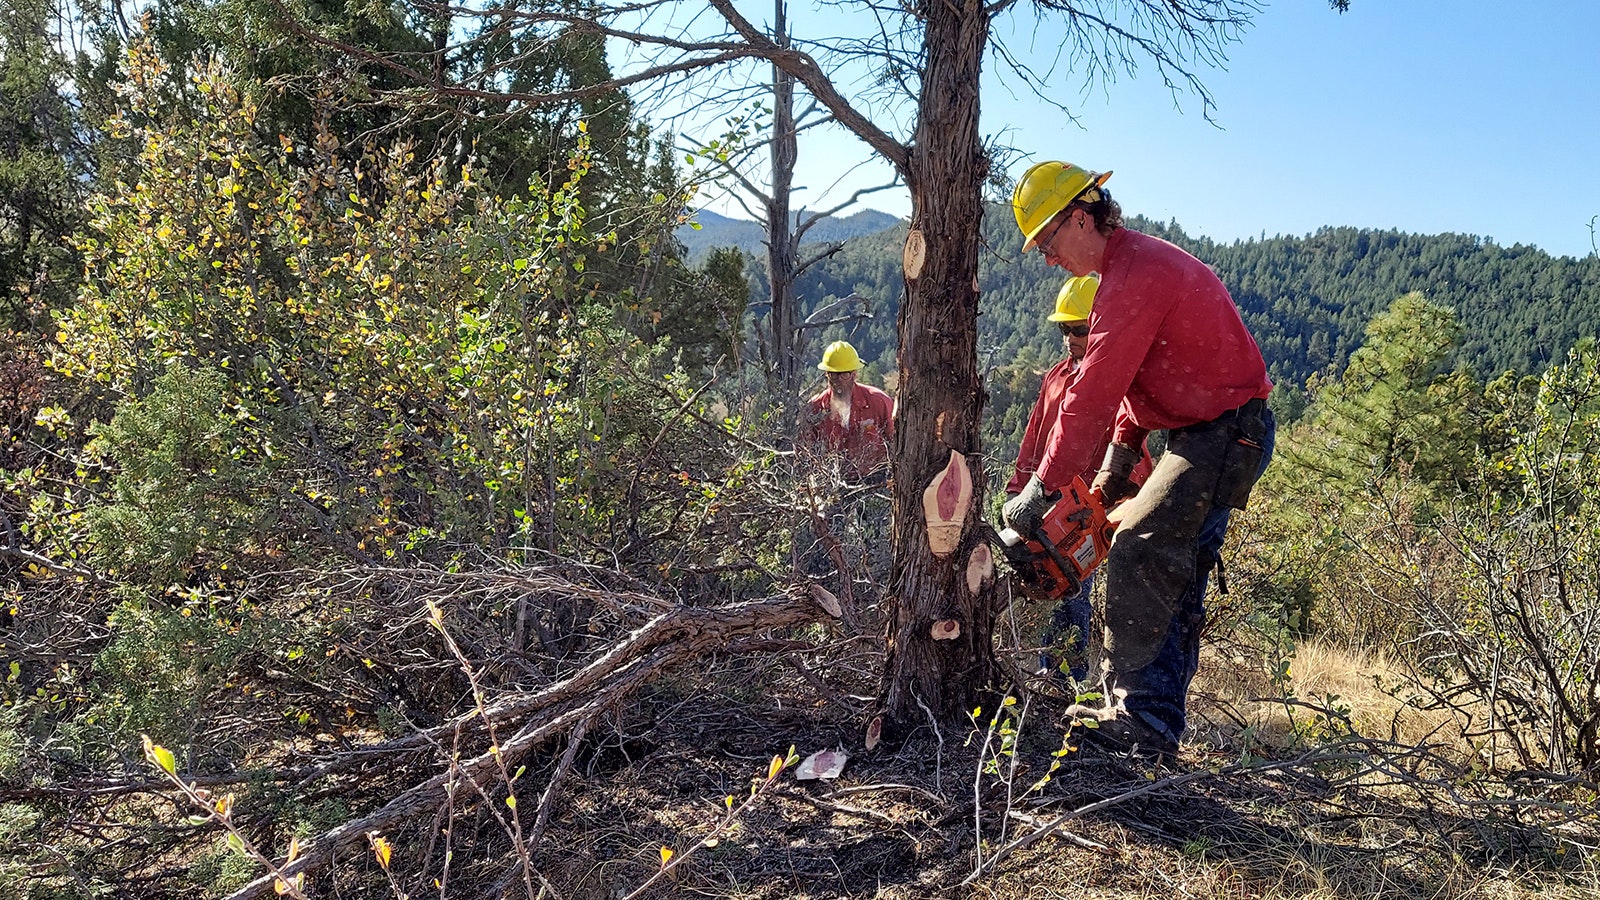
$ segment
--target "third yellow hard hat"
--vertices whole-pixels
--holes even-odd
[[[1087,190],[1100,187],[1111,177],[1112,172],[1094,173],[1072,164],[1059,161],[1046,161],[1030,167],[1016,186],[1013,196],[1013,210],[1019,228],[1025,238],[1023,253],[1031,249],[1039,233],[1049,221]]]
[[[859,370],[862,366],[858,353],[850,343],[841,340],[831,343],[824,351],[818,368],[825,372],[846,372]]]
[[[1067,279],[1060,290],[1056,299],[1055,310],[1047,319],[1053,322],[1085,322],[1089,317],[1099,283],[1099,274],[1091,273],[1086,275]]]

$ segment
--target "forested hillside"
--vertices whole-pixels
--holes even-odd
[[[1129,226],[1171,240],[1210,264],[1228,286],[1263,351],[1275,380],[1300,387],[1311,374],[1345,365],[1367,322],[1396,298],[1413,291],[1455,310],[1465,331],[1456,359],[1482,378],[1504,371],[1539,372],[1600,323],[1600,257],[1554,257],[1529,246],[1505,247],[1464,234],[1423,235],[1331,227],[1303,237],[1276,237],[1223,244],[1187,235],[1176,224],[1164,225],[1133,217]],[[1009,209],[991,205],[983,230],[989,247],[981,260],[983,299],[982,333],[996,363],[1009,362],[1026,346],[1052,355],[1059,340],[1044,318],[1065,273],[1047,269],[1035,253],[1017,262],[1019,243]],[[812,304],[855,291],[878,302],[876,321],[854,333],[866,356],[892,369],[893,322],[900,290],[898,261],[904,228],[854,240],[844,251],[816,268],[803,283],[804,295]]]
[[[714,249],[720,247],[735,247],[747,254],[760,259],[764,254],[765,233],[761,225],[752,221],[727,217],[708,210],[702,210],[693,214],[692,224],[680,225],[673,234],[684,247],[686,258],[692,263],[699,263]],[[901,221],[895,217],[876,210],[866,209],[848,216],[823,218],[809,227],[802,240],[808,244],[842,241],[879,232],[893,227]],[[804,223],[809,217],[802,213],[795,213],[796,225]]]

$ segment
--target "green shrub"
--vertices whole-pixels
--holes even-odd
[[[241,542],[235,551],[314,564],[326,559],[450,561],[465,547],[586,552],[594,535],[656,526],[675,511],[660,489],[671,457],[694,460],[693,420],[680,415],[692,386],[617,322],[615,289],[591,274],[591,258],[615,251],[615,236],[588,233],[578,187],[592,165],[581,135],[564,184],[531,183],[524,195],[504,200],[482,190],[472,169],[418,161],[405,146],[370,154],[325,135],[314,148],[261,139],[256,102],[215,65],[192,74],[202,104],[188,117],[167,123],[154,99],[174,77],[149,57],[130,72],[130,95],[149,123],[134,130],[137,174],[96,197],[83,247],[87,277],[77,305],[61,315],[53,368],[116,404],[120,419],[100,439],[123,471],[111,508],[97,515],[108,558],[170,578],[214,543]],[[184,503],[200,504],[201,529],[176,529]]]
[[[189,883],[204,891],[203,896],[226,896],[263,874],[258,863],[229,847],[224,839],[220,837],[191,859],[186,877]]]
[[[0,783],[12,779],[22,769],[24,752],[26,745],[23,737],[18,728],[18,719],[15,709],[9,704],[0,710]]]
[[[213,747],[228,736],[206,733],[207,700],[237,676],[241,661],[281,643],[281,625],[228,597],[188,590],[158,600],[132,599],[122,601],[107,619],[112,636],[95,661],[95,698],[76,716],[60,725],[57,745],[75,749],[91,762],[114,755],[144,734],[173,749],[188,747],[198,739]]]
[[[88,523],[96,561],[112,573],[159,589],[182,580],[203,556],[220,554],[224,564],[236,551],[242,538],[254,532],[260,514],[251,506],[251,474],[239,463],[232,419],[224,410],[224,379],[216,373],[175,364],[156,379],[147,397],[123,403],[110,423],[95,429],[95,448],[115,463],[117,470],[109,502],[88,509]]]

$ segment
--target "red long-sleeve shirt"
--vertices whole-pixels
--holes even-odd
[[[1272,389],[1260,351],[1226,289],[1209,267],[1171,243],[1120,227],[1110,236],[1102,263],[1101,280],[1089,321],[1091,330],[1081,373],[1067,389],[1037,470],[1047,488],[1055,489],[1101,459],[1105,430],[1113,425],[1114,441],[1137,447],[1151,430],[1177,428],[1208,421],[1255,398],[1266,398]]]
[[[851,408],[848,425],[841,424],[832,412],[832,389],[827,387],[807,404],[810,424],[806,432],[809,441],[840,453],[853,467],[856,475],[862,475],[887,464],[888,442],[892,438],[894,401],[886,392],[857,382],[851,396]]]
[[[1003,490],[1008,494],[1019,493],[1038,468],[1046,439],[1050,437],[1059,419],[1065,394],[1082,369],[1069,356],[1051,368],[1044,376],[1039,395],[1033,407],[1020,445],[1014,475]],[[1098,454],[1092,464],[1080,473],[1086,485],[1092,483],[1105,450],[1112,437],[1108,427],[1101,435]],[[1142,455],[1131,476],[1134,483],[1142,485],[1152,470],[1153,464],[1148,452],[1141,441]]]

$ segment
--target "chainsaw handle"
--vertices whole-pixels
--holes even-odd
[[[1066,593],[1076,593],[1079,586],[1078,580],[1075,576],[1076,569],[1067,562],[1053,541],[1049,540],[1042,527],[1037,527],[1031,539],[1040,544],[1061,573],[1063,578],[1067,578],[1071,589]]]

